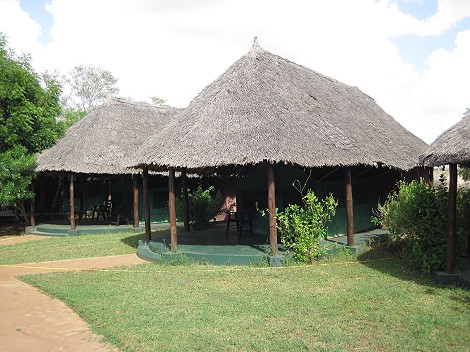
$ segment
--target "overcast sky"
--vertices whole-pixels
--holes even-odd
[[[470,107],[470,0],[240,0],[4,0],[0,0],[0,31],[8,35],[10,46],[19,52],[31,53],[35,69],[39,72],[55,69],[64,74],[77,64],[90,64],[110,70],[119,81],[120,96],[147,101],[150,95],[165,98],[170,106],[185,107],[206,86],[249,50],[256,35],[263,49],[357,87],[375,99],[379,105],[405,127],[428,143],[460,119],[466,108]]]

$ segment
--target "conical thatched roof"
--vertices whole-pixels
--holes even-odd
[[[155,170],[160,170],[167,166],[195,170],[232,165],[256,164],[263,161],[293,163],[305,167],[315,167],[345,165],[373,165],[382,164],[390,167],[407,170],[416,166],[418,157],[428,145],[406,130],[378,106],[373,99],[359,90],[261,49],[256,41],[249,52],[237,61],[217,79],[206,87],[173,121],[142,146],[133,166],[149,165]]]
[[[467,112],[463,118],[456,124],[447,130],[434,141],[420,157],[420,161],[427,166],[438,166],[452,163],[470,165],[470,112]]]
[[[133,156],[139,145],[150,136],[155,134],[163,125],[168,123],[179,110],[175,108],[166,106],[156,106],[144,103],[129,102],[117,98],[93,110],[85,117],[70,128],[65,135],[52,147],[44,151],[38,156],[36,172],[50,171],[103,174],[118,174],[131,173],[132,171],[124,166],[133,160]]]

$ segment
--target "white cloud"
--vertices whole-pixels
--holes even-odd
[[[38,39],[41,34],[41,28],[39,24],[30,18],[29,14],[21,9],[18,0],[0,0],[0,31],[7,35],[10,46],[14,48],[18,53],[34,53],[41,52],[43,46],[38,41]]]
[[[251,1],[247,0],[162,0],[158,1],[142,0],[54,0],[46,7],[55,20],[51,32],[52,41],[45,47],[38,42],[40,28],[20,7],[18,1],[0,0],[0,30],[9,33],[11,46],[33,53],[37,70],[56,68],[64,73],[78,63],[97,65],[110,70],[118,78],[121,95],[143,100],[150,96],[159,96],[167,99],[169,104],[184,107],[206,85],[216,78],[236,60],[248,51],[254,36],[258,34],[260,45],[266,50],[360,88],[375,99],[383,108],[414,133],[429,142],[458,119],[470,102],[462,85],[468,80],[469,36],[467,32],[460,33],[456,40],[456,47],[453,51],[437,50],[427,60],[428,69],[423,73],[416,72],[411,65],[403,61],[398,48],[392,41],[395,36],[406,34],[429,35],[439,34],[455,25],[462,18],[470,15],[469,1],[463,0],[439,0],[438,13],[422,21],[400,12],[394,2],[389,0],[335,0],[321,1],[293,0],[288,1],[272,0]]]
[[[443,33],[444,31],[453,27],[461,20],[466,17],[470,16],[470,1],[466,0],[438,0],[438,9],[436,13],[421,23],[418,29],[418,35],[437,35]]]
[[[413,88],[409,101],[416,105],[415,112],[421,116],[420,120],[421,128],[432,136],[437,137],[438,132],[441,132],[459,120],[464,112],[465,108],[470,107],[470,96],[468,92],[468,87],[470,80],[470,70],[468,70],[470,59],[470,29],[458,34],[455,43],[455,49],[448,51],[441,49],[434,51],[429,57],[427,61],[429,68]]]

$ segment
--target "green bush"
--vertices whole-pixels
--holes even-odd
[[[397,191],[391,193],[383,205],[378,207],[378,216],[374,220],[389,229],[394,247],[402,248],[405,255],[419,266],[421,271],[428,274],[435,270],[443,270],[445,263],[446,240],[448,225],[448,193],[445,187],[433,188],[427,185],[424,180],[407,183],[403,181],[399,182]],[[458,189],[458,235],[468,234],[469,224],[468,216],[470,208],[470,191],[465,189]],[[462,240],[463,236],[459,236],[458,246],[462,247]]]
[[[280,234],[280,239],[287,251],[293,250],[295,260],[302,262],[311,263],[325,254],[320,245],[320,240],[325,237],[327,230],[327,222],[335,215],[337,203],[331,194],[322,200],[319,200],[313,191],[309,191],[306,195],[302,197],[303,204],[301,206],[294,204],[287,206],[284,211],[279,211],[276,216],[277,224]]]
[[[464,180],[470,180],[470,167],[460,167],[458,173]]]
[[[466,249],[470,245],[466,242],[470,240],[470,188],[459,188],[457,194],[457,238],[456,251],[457,255],[467,256]]]
[[[204,189],[200,183],[197,188],[193,190],[188,190],[189,212],[190,225],[192,230],[201,230],[209,228],[209,221],[213,218],[220,212],[223,201],[221,193],[211,186],[205,189]],[[181,220],[183,213],[183,202],[182,197],[178,197],[176,206],[178,216]]]

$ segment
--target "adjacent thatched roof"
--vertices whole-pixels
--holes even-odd
[[[373,99],[359,90],[261,49],[255,40],[251,50],[236,62],[216,80],[206,87],[184,110],[177,114],[175,120],[146,142],[139,151],[132,166],[140,167],[145,164],[156,170],[161,170],[168,166],[178,168],[184,167],[196,171],[201,169],[235,165],[257,164],[263,161],[293,163],[305,167],[315,167],[345,165],[373,165],[382,164],[390,167],[407,170],[416,166],[418,157],[428,145],[406,130],[379,107]]]
[[[65,135],[52,147],[44,151],[38,156],[36,172],[50,171],[103,174],[117,174],[130,173],[133,171],[125,167],[133,158],[133,154],[141,143],[150,136],[155,134],[162,126],[170,121],[179,109],[166,106],[156,106],[144,103],[136,103],[117,99],[113,100],[93,110],[85,117],[70,128]]]
[[[434,141],[420,157],[420,162],[424,163],[427,166],[438,166],[452,163],[459,164],[470,164],[470,112],[468,112],[459,122],[447,130]]]

